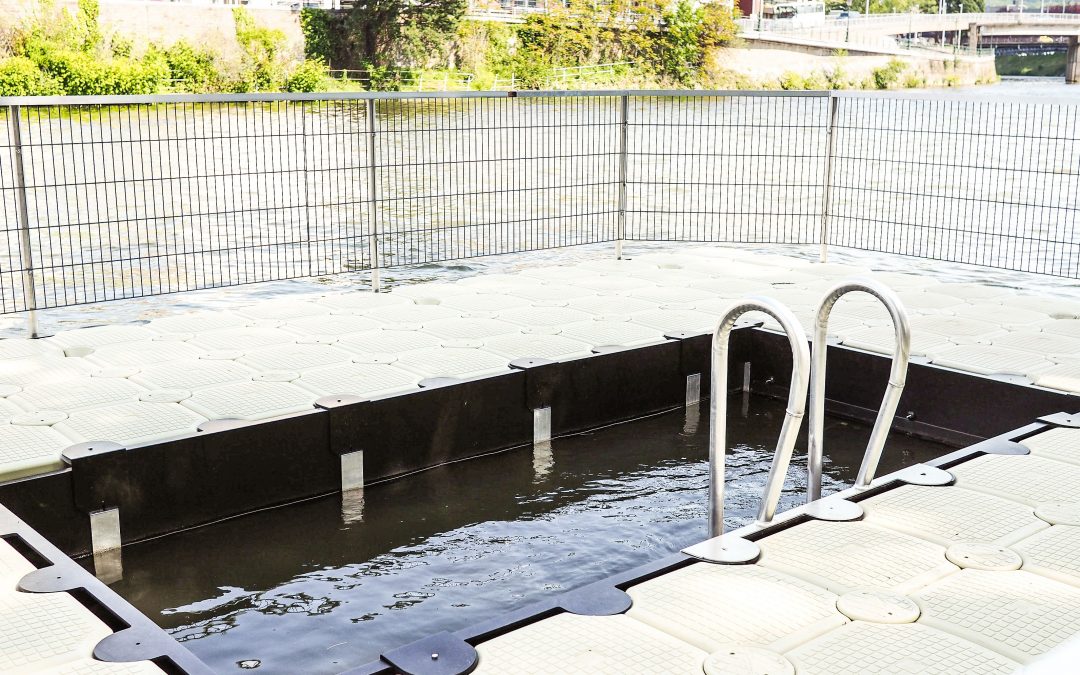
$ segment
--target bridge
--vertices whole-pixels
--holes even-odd
[[[983,38],[993,36],[1053,36],[1067,38],[1067,54],[1066,81],[1072,83],[1080,82],[1080,14],[1021,13],[919,14],[912,13],[865,16],[845,19],[827,19],[823,25],[799,26],[788,20],[765,20],[752,17],[741,20],[743,29],[759,36],[782,35],[790,39],[813,40],[822,43],[843,45],[874,46],[881,49],[895,48],[897,36],[942,33],[966,33],[968,46],[976,49]]]

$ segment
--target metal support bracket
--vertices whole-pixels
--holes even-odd
[[[579,615],[588,616],[611,616],[626,612],[632,606],[632,599],[626,592],[614,586],[600,582],[569,592],[558,598],[558,605],[568,612]]]
[[[827,497],[815,501],[807,505],[804,512],[807,516],[819,520],[835,522],[842,522],[859,520],[864,516],[864,510],[860,505],[851,501],[834,497]]]
[[[364,450],[357,450],[352,452],[347,453],[340,455],[341,471],[341,488],[342,492],[346,492],[358,489],[363,489],[364,485]]]
[[[728,534],[724,534],[710,539],[682,550],[682,553],[706,562],[722,564],[747,564],[755,562],[761,555],[760,548],[755,542]]]
[[[533,446],[548,443],[552,440],[551,415],[551,406],[539,408],[533,410]]]
[[[383,654],[381,658],[403,675],[461,675],[471,672],[477,665],[479,657],[475,649],[463,640],[447,632],[441,632]]]
[[[701,399],[701,373],[695,373],[686,376],[686,387],[685,404],[687,407],[699,405]]]
[[[1080,413],[1071,414],[1063,412],[1053,414],[1040,417],[1036,421],[1057,427],[1072,428],[1080,428]]]

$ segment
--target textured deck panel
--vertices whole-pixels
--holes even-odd
[[[594,320],[575,323],[564,326],[560,334],[566,337],[588,344],[593,347],[614,346],[640,346],[663,340],[663,330],[623,321]]]
[[[163,671],[150,661],[119,663],[104,662],[91,659],[79,659],[65,664],[49,671],[51,675],[160,675]]]
[[[966,640],[921,624],[880,624],[854,622],[790,652],[787,657],[795,664],[799,675],[889,675],[902,673],[933,675],[1006,675],[1015,671],[1020,664]]]
[[[44,339],[49,343],[64,349],[76,347],[98,347],[110,344],[129,342],[138,342],[152,339],[157,333],[143,326],[131,325],[106,325],[72,330],[58,333],[51,337]]]
[[[204,311],[193,313],[159,318],[151,321],[149,325],[152,330],[162,334],[185,334],[244,327],[253,323],[252,319],[229,311],[218,311],[208,312]]]
[[[919,587],[946,574],[955,572],[956,567],[945,560],[944,547],[908,535],[862,522],[837,523],[821,521],[811,521],[800,526],[782,531],[758,542],[762,549],[761,564],[813,582],[837,594],[863,588],[872,588],[900,593]]]
[[[424,331],[444,340],[480,340],[485,338],[514,333],[520,333],[521,327],[512,323],[496,319],[482,318],[460,318],[441,319],[427,323],[424,327]]]
[[[937,365],[982,374],[1003,374],[1032,376],[1053,366],[1052,362],[1035,353],[983,344],[970,344],[946,348],[936,351],[932,357],[932,362]]]
[[[509,371],[508,360],[490,352],[472,348],[448,348],[440,347],[414,350],[400,354],[394,365],[426,378],[445,377],[465,378],[496,374]]]
[[[709,652],[715,651],[727,643],[751,646],[769,646],[780,641],[803,641],[843,624],[846,620],[836,609],[836,595],[799,579],[756,565],[732,566],[697,563],[626,589],[634,602],[628,615]]]
[[[168,389],[173,388],[192,389],[251,379],[258,372],[229,360],[200,360],[180,361],[144,367],[136,374],[131,377],[132,381],[150,389]]]
[[[989,542],[1003,540],[1012,541],[1047,527],[1046,523],[1035,516],[1031,507],[992,495],[956,487],[947,488],[905,485],[862,501],[867,522],[899,531],[943,545],[971,539]]]
[[[497,336],[485,339],[483,343],[484,350],[505,358],[507,362],[520,358],[536,357],[557,360],[587,356],[592,353],[591,345],[562,335],[528,334],[517,333]]]
[[[1035,455],[1017,456],[985,455],[969,461],[949,470],[956,478],[956,485],[986,492],[1034,506],[1044,502],[1075,501],[1080,493],[1080,465],[1062,462]]]
[[[338,336],[376,329],[383,325],[379,321],[365,316],[345,314],[337,314],[329,316],[306,317],[287,320],[281,327],[284,330],[294,332],[301,336],[312,336],[317,335]]]
[[[278,321],[316,316],[330,315],[330,308],[314,302],[290,299],[270,300],[238,309],[236,313],[249,319],[262,320],[274,320]]]
[[[376,396],[390,393],[415,389],[421,377],[413,373],[391,365],[381,364],[348,363],[307,370],[293,383],[321,395],[348,394],[358,396]]]
[[[60,455],[61,451],[72,443],[69,439],[49,427],[0,424],[0,481],[8,480],[63,468],[63,462]]]
[[[913,333],[924,331],[937,334],[950,339],[967,338],[973,341],[984,340],[1003,333],[1004,329],[996,323],[954,316],[936,315],[914,316],[910,322],[911,329]]]
[[[712,314],[691,309],[656,309],[635,314],[631,318],[634,323],[665,332],[711,332],[716,328],[717,318]]]
[[[392,326],[423,327],[426,323],[442,319],[461,317],[461,312],[438,305],[391,305],[370,310],[365,315]]]
[[[573,323],[592,320],[593,316],[586,312],[566,307],[523,307],[499,312],[497,316],[499,320],[511,323],[521,327],[562,327]]]
[[[638,298],[622,296],[587,296],[580,298],[576,298],[569,301],[568,306],[573,309],[599,316],[628,316],[634,313],[652,310],[656,308],[656,304]]]
[[[237,419],[252,420],[263,419],[312,409],[316,396],[309,391],[285,382],[269,382],[249,381],[232,383],[198,390],[192,393],[191,397],[183,400],[181,404],[208,419]]]
[[[1058,355],[1080,355],[1080,338],[1073,337],[1046,332],[1036,327],[1028,329],[1020,330],[989,339],[989,344],[1010,349],[1031,352],[1038,354],[1052,360]]]
[[[442,300],[440,306],[467,313],[484,312],[489,312],[493,313],[510,309],[528,306],[532,304],[530,300],[522,297],[509,294],[495,293],[467,293],[469,294],[453,295]]]
[[[892,354],[895,349],[895,332],[891,324],[860,328],[842,333],[842,344],[855,348],[882,354]],[[912,333],[911,354],[919,356],[929,356],[940,350],[949,348],[954,345],[946,337],[926,332]]]
[[[127,401],[135,401],[145,389],[123,378],[83,377],[62,382],[26,386],[19,392],[11,395],[7,400],[29,411],[48,409],[69,411],[87,407],[107,405]]]
[[[17,592],[17,585],[23,576],[33,571],[35,567],[19,553],[6,541],[0,539],[0,593],[12,593]]]
[[[331,311],[338,310],[362,311],[387,306],[412,304],[412,300],[403,289],[397,289],[392,293],[351,292],[332,294],[323,297],[316,300],[317,304],[331,309]]]
[[[1040,574],[1074,586],[1080,586],[1080,527],[1073,525],[1055,525],[1014,544],[1010,548],[1020,554],[1023,559],[1023,570]]]
[[[293,333],[273,327],[261,326],[248,327],[209,331],[198,335],[190,340],[189,344],[207,349],[224,350],[251,350],[278,344],[294,343],[298,337]]]
[[[158,403],[142,401],[74,411],[67,419],[54,425],[55,429],[71,439],[72,443],[91,441],[110,441],[126,445],[134,445],[166,440],[194,433],[205,418],[176,403]]]
[[[69,358],[49,356],[15,359],[0,362],[0,384],[13,385],[20,387],[66,381],[88,375],[93,371],[95,366],[82,358]]]
[[[1040,372],[1035,375],[1034,383],[1040,386],[1071,392],[1080,392],[1080,361],[1059,364]]]
[[[350,335],[338,341],[335,346],[355,353],[368,354],[390,354],[438,346],[442,344],[443,340],[433,335],[417,330],[379,329]]]
[[[914,598],[922,610],[921,623],[947,630],[1022,662],[1026,662],[1048,651],[1075,634],[1080,623],[1080,589],[1024,571],[996,572],[967,569],[915,594]]]
[[[0,673],[17,674],[46,671],[72,661],[91,658],[93,649],[97,642],[112,633],[110,629],[67,593],[34,594],[17,592],[0,592]]]
[[[1029,449],[1033,455],[1039,456],[1062,461],[1080,464],[1080,429],[1060,428],[1052,428],[1025,439],[1019,442]],[[1076,496],[1080,499],[1080,495]]]
[[[87,361],[104,367],[127,366],[141,367],[171,361],[199,358],[206,350],[182,341],[151,341],[149,342],[134,342],[106,345],[98,348],[86,357]]]
[[[707,653],[624,615],[605,617],[585,617],[569,614],[558,614],[478,645],[479,663],[475,673],[485,675],[623,675],[630,673],[648,673],[658,675],[700,673]]]
[[[974,304],[967,304],[952,308],[951,311],[955,316],[974,319],[987,322],[998,323],[1007,329],[1012,330],[1038,329],[1038,325],[1050,320],[1050,316],[1046,313],[1033,310],[1011,307],[1006,310],[1002,305],[981,302]]]
[[[260,371],[273,370],[294,370],[298,371],[340,363],[346,363],[352,361],[352,355],[348,350],[329,345],[317,344],[286,344],[267,347],[247,352],[242,358],[238,359],[238,363]]]

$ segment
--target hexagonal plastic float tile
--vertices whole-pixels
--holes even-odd
[[[890,272],[874,272],[870,276],[874,279],[897,291],[925,289],[937,285],[937,282],[927,276],[914,274]]]
[[[933,292],[952,295],[967,302],[982,301],[1006,297],[1016,292],[1012,289],[999,286],[993,286],[982,284],[949,282],[930,287]]]
[[[939,314],[952,315],[955,309],[965,305],[965,301],[958,297],[926,290],[906,291],[896,291],[896,294],[907,309],[912,313],[935,315]]]
[[[914,316],[910,322],[912,333],[921,332],[930,332],[950,339],[961,338],[969,338],[973,340],[989,339],[1004,332],[999,324],[960,317],[940,315]]]
[[[656,309],[648,311],[635,313],[631,318],[634,323],[665,332],[712,332],[717,327],[717,317],[711,314],[687,309]]]
[[[160,318],[152,320],[149,325],[155,331],[165,334],[175,334],[198,333],[209,331],[243,327],[250,324],[253,320],[228,311],[213,311],[192,313]]]
[[[505,358],[508,362],[516,359],[533,357],[560,360],[591,355],[593,350],[589,344],[560,335],[532,334],[522,334],[518,333],[492,337],[484,340],[484,349]]]
[[[206,350],[187,342],[165,341],[147,341],[107,345],[96,348],[94,352],[85,358],[89,361],[104,366],[140,366],[172,361],[198,358]]]
[[[442,340],[434,336],[418,330],[381,329],[362,333],[352,334],[341,339],[335,346],[342,349],[346,349],[353,353],[366,354],[395,354],[418,349],[441,346]]]
[[[663,340],[664,331],[630,322],[618,321],[595,321],[583,321],[566,325],[562,328],[561,335],[587,344],[594,348],[609,346],[631,347],[655,343]]]
[[[983,344],[973,344],[945,348],[938,351],[932,356],[932,362],[937,365],[980,374],[1000,374],[1033,376],[1050,368],[1053,364],[1039,354]]]
[[[590,673],[598,675],[621,675],[629,673],[701,673],[706,653],[661,631],[623,615],[591,617],[563,613],[525,626],[478,645],[479,665],[474,672],[480,675],[502,675],[506,673],[525,675],[546,675],[552,673]]]
[[[1060,427],[1049,429],[1019,442],[1029,449],[1031,454],[1056,460],[1074,463],[1080,463],[1080,430]]]
[[[325,366],[337,363],[346,363],[352,361],[352,355],[347,351],[334,346],[317,344],[287,344],[272,346],[248,352],[237,361],[256,370],[291,370],[298,371]]]
[[[321,396],[328,395],[352,395],[362,397],[372,397],[416,389],[421,377],[416,374],[391,365],[379,364],[347,363],[305,371],[294,384],[310,390]]]
[[[1080,319],[1057,319],[1041,324],[1041,328],[1045,332],[1073,337],[1080,338]]]
[[[693,282],[709,280],[713,277],[702,271],[665,268],[637,269],[628,275],[632,277],[649,281],[664,287],[690,288]]]
[[[7,338],[0,340],[0,360],[41,357],[50,357],[59,358],[64,356],[63,349],[60,345],[51,343],[45,340],[35,339]]]
[[[944,545],[964,540],[980,540],[990,542],[1002,540],[1010,541],[1045,528],[1047,524],[1035,516],[1030,507],[996,496],[957,487],[942,488],[905,485],[859,502],[864,508],[866,522],[900,531]]]
[[[728,643],[750,646],[768,646],[782,640],[800,642],[844,624],[847,620],[836,611],[837,596],[800,579],[755,565],[717,565],[706,563],[696,563],[626,589],[634,603],[626,614],[711,653]]]
[[[237,314],[251,319],[262,320],[283,320],[306,317],[329,315],[330,309],[316,302],[317,298],[311,297],[305,300],[293,299],[286,299],[262,302],[235,310]]]
[[[423,331],[445,340],[479,340],[494,336],[520,332],[520,326],[500,320],[481,318],[454,318],[436,320],[425,324]]]
[[[505,292],[509,289],[521,287],[533,287],[542,284],[540,279],[517,274],[486,273],[461,279],[456,282],[459,287],[467,289],[473,292],[480,288],[492,289],[498,292]]]
[[[842,337],[842,345],[882,354],[892,354],[895,349],[895,331],[891,325],[878,325],[880,326],[865,327],[843,332]],[[955,346],[945,337],[934,333],[924,332],[913,332],[911,338],[911,354],[919,356],[930,356],[941,350]]]
[[[634,289],[628,292],[627,296],[651,302],[653,306],[669,304],[691,304],[696,301],[710,299],[716,296],[712,293],[703,289],[684,287],[653,286],[645,288]]]
[[[508,361],[503,357],[480,349],[435,347],[415,350],[401,353],[394,365],[419,375],[424,378],[449,377],[464,378],[495,374],[510,371]]]
[[[1053,319],[1080,319],[1080,302],[1056,297],[1024,295],[1018,294],[1002,297],[1001,302],[1010,312],[1014,308],[1044,313]]]
[[[500,320],[528,328],[562,328],[569,324],[593,319],[593,316],[585,312],[565,307],[525,307],[498,312],[497,316]]]
[[[988,338],[988,343],[994,346],[1038,354],[1049,359],[1053,359],[1055,355],[1080,355],[1080,339],[1041,331],[1037,328],[1020,330],[1006,334]]]
[[[587,289],[597,292],[627,292],[631,290],[656,287],[652,281],[637,278],[613,276],[595,276],[593,277],[583,277],[572,280],[572,285],[579,288]]]
[[[9,400],[5,398],[0,398],[0,423],[5,424],[10,421],[13,416],[18,415],[26,411],[25,408],[22,408]]]
[[[317,396],[311,392],[286,382],[268,382],[250,381],[225,384],[193,391],[191,397],[185,400],[181,404],[210,419],[230,419],[259,420],[313,409]]]
[[[55,382],[60,382],[89,375],[94,368],[92,364],[80,358],[46,357],[35,357],[0,361],[0,384],[15,385],[21,387],[33,384],[45,384]]]
[[[0,650],[0,672],[11,673],[54,672],[72,661],[90,658],[97,643],[113,632],[68,593],[27,593],[8,591],[0,594],[0,635],[5,636],[4,649]]]
[[[52,427],[69,437],[73,442],[108,441],[130,446],[167,440],[195,433],[205,418],[175,403],[157,403],[141,401],[134,403],[125,403],[103,407],[82,409],[71,413],[67,419],[56,424]]]
[[[383,325],[378,321],[367,316],[335,314],[336,315],[307,317],[286,320],[280,327],[283,330],[294,332],[298,335],[304,337],[326,336],[334,337],[376,329]]]
[[[956,479],[956,485],[997,495],[1033,506],[1046,502],[1075,501],[1080,492],[1080,465],[1062,462],[1035,455],[1016,456],[984,455],[965,462],[949,469]]]
[[[370,310],[365,314],[372,318],[390,325],[418,327],[435,320],[460,317],[463,312],[436,305],[394,305]]]
[[[595,290],[566,284],[543,284],[545,285],[524,286],[502,289],[508,294],[523,298],[538,306],[542,304],[557,305],[564,305],[576,298],[581,298],[598,295]]]
[[[1080,527],[1065,525],[1055,525],[1011,546],[1024,560],[1024,570],[1046,576],[1074,586],[1080,586]]]
[[[236,381],[250,380],[255,371],[228,360],[200,360],[180,361],[144,367],[135,375],[131,377],[132,381],[152,389],[193,389]]]
[[[62,451],[71,444],[70,440],[48,426],[23,426],[7,424],[0,424],[0,482],[63,468]]]
[[[293,343],[297,340],[296,334],[276,328],[261,326],[210,331],[196,335],[188,344],[209,350],[250,350],[273,345]]]
[[[705,280],[691,282],[690,287],[706,291],[723,298],[740,298],[746,295],[765,294],[771,289],[771,285],[765,280],[756,279],[750,280],[734,278],[712,278]]]
[[[518,275],[546,281],[564,282],[579,278],[587,278],[596,276],[596,270],[576,265],[561,265],[559,266],[544,266],[524,269]]]
[[[384,304],[439,304],[449,297],[464,294],[473,294],[481,292],[501,292],[501,289],[489,289],[471,288],[453,283],[425,282],[412,284],[395,286],[389,294],[383,293],[378,295],[393,298],[398,302]]]
[[[978,673],[982,675],[1004,675],[1015,672],[1020,664],[979,645],[947,633],[917,623],[895,624],[878,624],[858,621],[837,629],[786,654],[795,665],[798,673],[809,675],[864,675],[868,673],[921,673],[927,675],[947,675],[955,673]]]
[[[107,325],[101,326],[64,331],[44,340],[65,350],[77,347],[88,347],[92,348],[110,344],[148,340],[153,339],[157,333],[145,327],[130,325]]]
[[[1010,330],[1030,328],[1037,330],[1038,325],[1050,320],[1050,316],[1042,312],[1017,308],[1003,309],[1002,305],[980,302],[980,303],[960,305],[949,309],[952,314],[959,317],[968,318],[994,323]]]
[[[497,312],[530,305],[530,300],[513,295],[498,293],[469,293],[467,294],[453,295],[443,300],[439,305],[467,313],[480,312]]]
[[[327,295],[317,300],[317,304],[327,307],[333,310],[343,310],[364,311],[385,306],[413,304],[412,300],[395,288],[393,293],[374,293],[366,291],[357,291]]]
[[[1046,652],[1076,634],[1080,621],[1080,589],[1024,571],[999,572],[967,569],[920,591],[913,596],[922,609],[921,623],[958,634],[970,640],[1004,653],[1018,661],[1026,662]]]
[[[595,295],[572,299],[567,306],[572,309],[588,313],[597,316],[618,316],[627,317],[633,313],[651,310],[656,308],[655,303],[631,297],[606,295],[602,296]]]
[[[956,567],[946,561],[944,547],[894,531],[864,522],[841,522],[809,521],[756,541],[762,549],[761,564],[810,581],[838,594],[863,588],[872,588],[899,593],[904,593],[955,571]]]
[[[37,385],[30,385],[8,398],[26,410],[54,409],[68,411],[86,407],[107,405],[126,401],[134,403],[145,389],[122,378],[105,378],[84,376],[56,383]]]

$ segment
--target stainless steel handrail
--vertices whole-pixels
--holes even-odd
[[[788,308],[773,299],[761,296],[749,296],[732,307],[719,321],[712,343],[711,396],[710,404],[711,426],[709,455],[710,459],[709,520],[710,538],[723,535],[724,490],[725,474],[728,361],[728,348],[731,330],[738,319],[747,312],[762,311],[778,321],[789,339],[793,358],[792,373],[786,412],[757,518],[759,523],[767,524],[773,519],[805,410],[810,374],[810,352],[807,339],[801,325]]]
[[[830,314],[837,301],[848,292],[861,291],[874,296],[884,304],[890,315],[894,326],[896,346],[893,356],[889,380],[855,483],[856,488],[865,489],[873,479],[905,384],[911,341],[908,316],[898,296],[884,284],[868,278],[858,278],[838,283],[828,291],[819,306],[816,316],[813,345],[813,362],[810,390],[810,400],[807,503],[814,501],[821,497],[823,453],[823,437],[827,351],[826,337]]]

